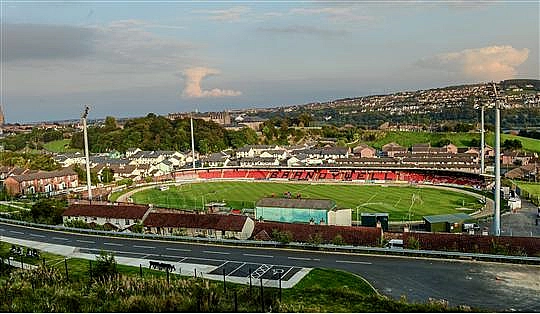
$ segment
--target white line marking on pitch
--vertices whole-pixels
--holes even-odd
[[[75,240],[78,242],[85,243],[89,243],[94,244],[95,242],[94,241],[80,240]]]
[[[228,255],[232,253],[227,252],[211,251],[203,251],[203,253],[212,254],[217,254]]]
[[[166,250],[178,251],[187,252],[191,252],[191,250],[189,249],[171,248],[166,248]]]
[[[275,256],[266,255],[252,254],[246,253],[242,255],[245,255],[243,256],[259,257],[269,258],[273,258]]]
[[[336,260],[336,263],[344,263],[357,264],[361,264],[370,265],[373,263],[369,262],[355,261],[346,261]]]
[[[33,233],[29,234],[31,236],[43,238],[46,237],[44,235],[32,234]]]
[[[304,260],[308,261],[312,259],[308,258],[294,257],[288,257],[288,259],[299,260]]]
[[[134,245],[133,246],[133,247],[138,248],[151,249],[155,249],[155,247],[150,246]]]
[[[10,232],[18,234],[24,234],[24,232],[22,232],[10,230]]]
[[[70,240],[66,238],[56,237],[52,237],[52,239],[60,240],[64,241],[68,241]]]
[[[111,243],[105,242],[104,245],[115,246],[124,246],[121,244]]]

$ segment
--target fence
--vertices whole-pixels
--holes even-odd
[[[51,230],[68,231],[85,234],[101,236],[113,236],[120,237],[149,239],[167,241],[178,241],[198,243],[207,243],[234,246],[267,247],[280,248],[288,248],[301,250],[320,251],[346,252],[351,253],[368,253],[388,255],[398,255],[453,258],[460,259],[464,258],[491,261],[518,263],[540,264],[540,257],[520,256],[515,256],[491,254],[468,253],[447,251],[426,250],[398,249],[375,247],[345,245],[297,243],[293,242],[285,244],[274,241],[260,241],[246,240],[224,239],[201,238],[182,236],[165,236],[150,234],[129,233],[75,228],[58,225],[45,225],[3,218],[0,217],[0,222]]]

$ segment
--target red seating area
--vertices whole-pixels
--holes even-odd
[[[246,176],[247,178],[260,179],[266,179],[268,175],[268,171],[260,170],[248,170],[248,172]]]
[[[228,178],[235,179],[248,178],[261,180],[268,179],[280,179],[296,181],[387,181],[404,181],[412,183],[452,184],[477,187],[485,184],[481,178],[471,178],[464,176],[442,175],[430,173],[421,173],[409,171],[393,171],[338,169],[291,169],[271,170],[249,169],[205,169],[196,171],[190,170],[174,173],[174,179],[186,179],[193,178],[195,174],[199,179],[211,179]]]
[[[202,170],[204,171],[199,171],[198,174],[199,178],[204,179],[211,179],[220,178],[222,177],[222,173],[221,170]]]
[[[242,170],[225,170],[224,169],[222,178],[246,178],[248,171]]]

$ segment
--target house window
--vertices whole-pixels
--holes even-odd
[[[129,219],[125,219],[125,224],[128,225],[130,224],[130,220]]]

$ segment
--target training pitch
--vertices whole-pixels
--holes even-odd
[[[152,204],[158,207],[198,210],[203,210],[203,205],[212,202],[223,202],[233,209],[254,208],[255,202],[261,198],[270,196],[283,197],[283,193],[290,191],[294,198],[298,193],[304,198],[332,199],[336,202],[338,208],[353,208],[353,219],[356,219],[356,208],[359,213],[366,212],[384,212],[389,213],[389,218],[394,221],[409,220],[421,220],[422,216],[460,212],[471,213],[481,206],[475,197],[457,192],[426,187],[398,186],[361,185],[329,184],[311,184],[260,182],[210,182],[206,183],[191,183],[171,187],[163,192],[156,188],[149,189],[138,192],[132,195],[133,201],[138,204]]]

